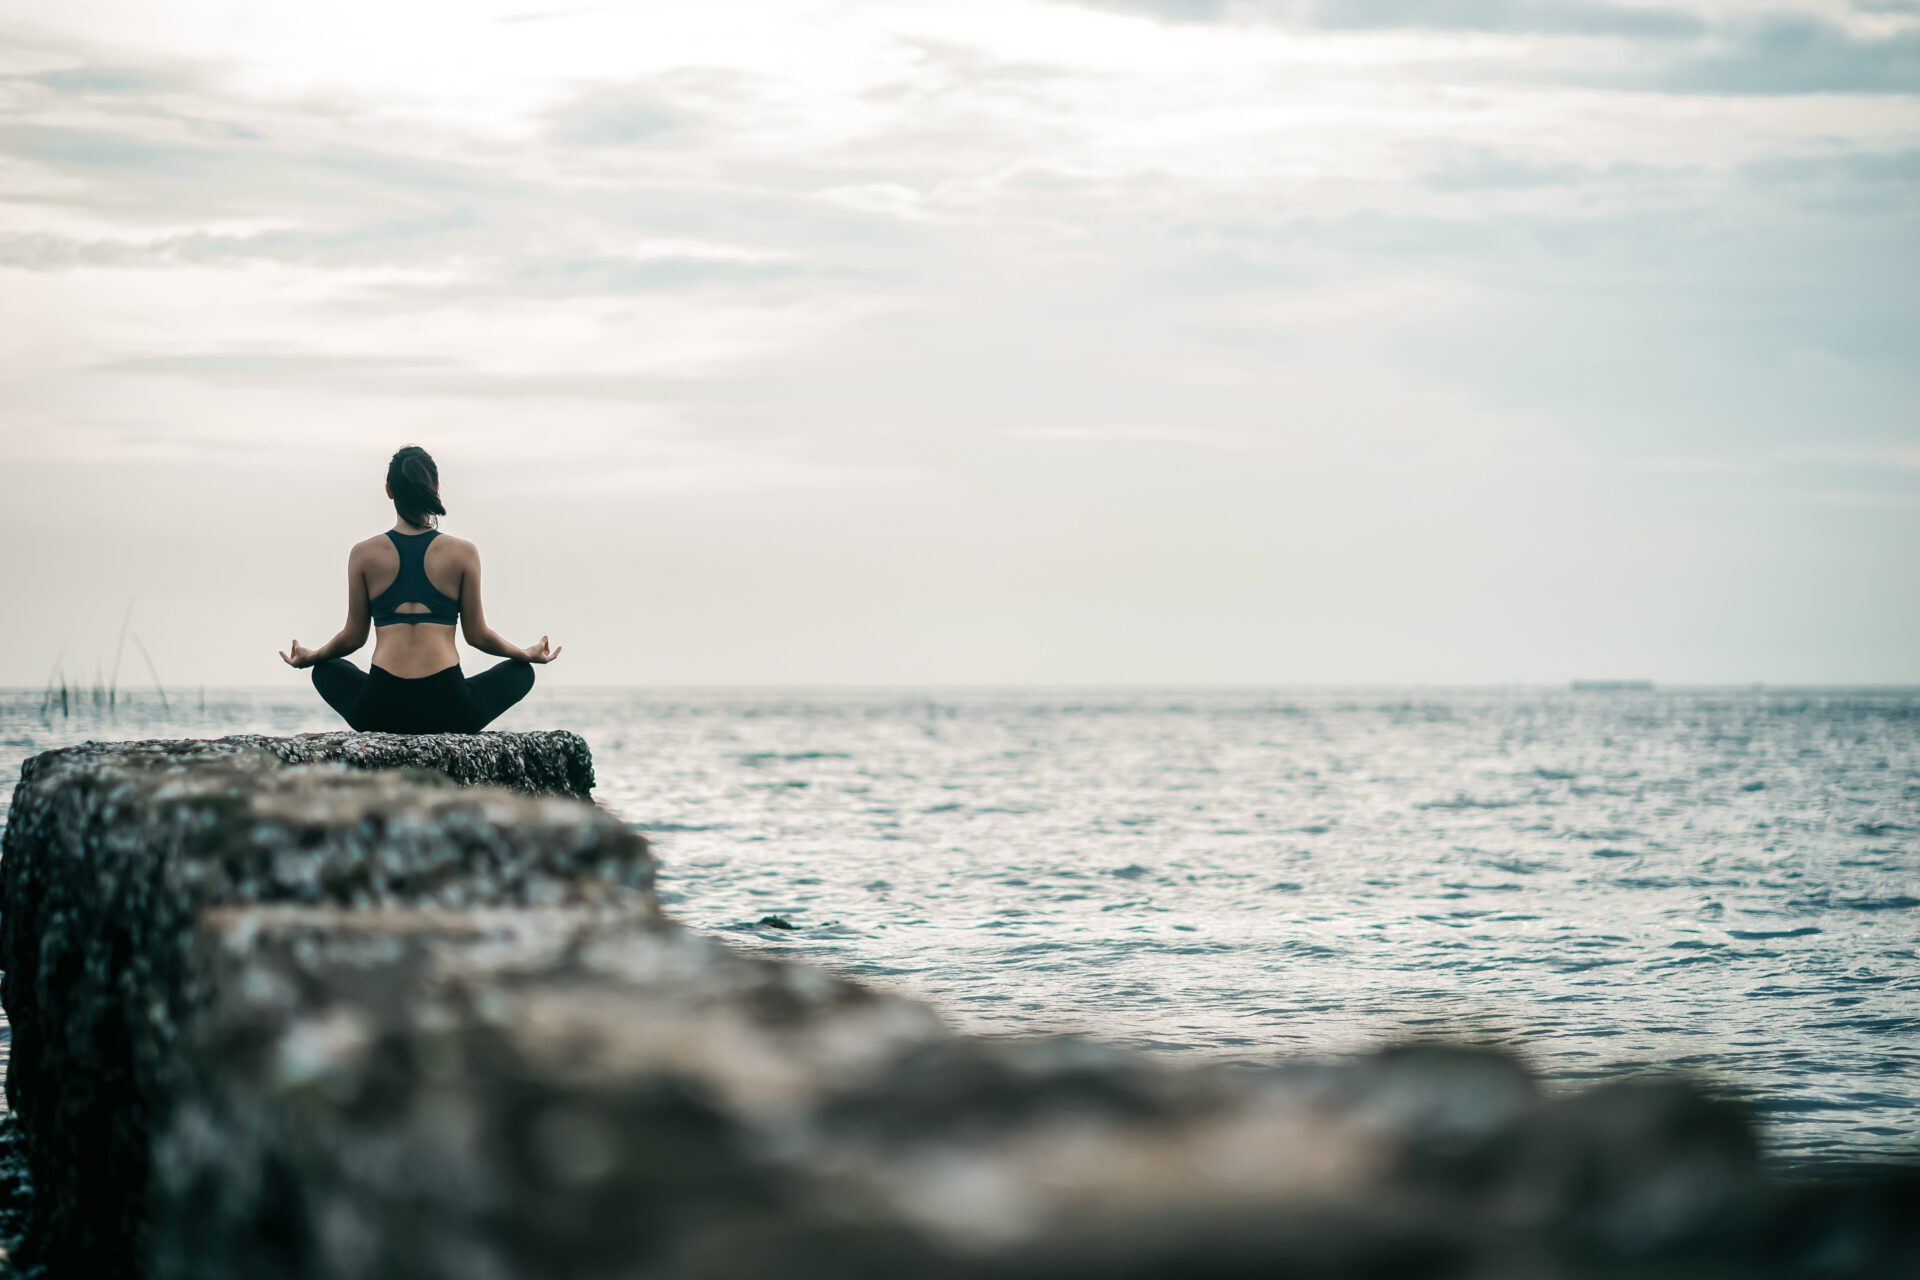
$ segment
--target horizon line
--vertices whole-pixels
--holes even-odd
[[[1134,682],[997,682],[943,681],[858,683],[837,681],[813,682],[558,683],[557,688],[570,691],[812,692],[1017,691],[1115,691],[1256,692],[1398,690],[1553,691],[1575,693],[1646,693],[1708,691],[1857,691],[1920,692],[1920,680],[1860,681],[1775,681],[1753,680],[1620,682],[1579,678],[1556,681],[1315,681],[1291,683],[1146,681]],[[269,684],[182,684],[176,690],[235,692],[268,692],[285,690],[288,686]],[[44,694],[49,686],[41,685],[0,685],[0,694]],[[119,688],[120,697],[159,692],[150,683]],[[70,685],[69,689],[88,690],[92,686]],[[1599,684],[1620,687],[1578,687]]]

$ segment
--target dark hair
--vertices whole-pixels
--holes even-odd
[[[387,480],[399,518],[409,524],[422,528],[431,527],[436,517],[446,514],[437,491],[439,480],[436,464],[426,450],[416,445],[409,445],[396,452],[388,467]]]

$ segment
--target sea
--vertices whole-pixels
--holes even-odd
[[[931,1003],[953,1026],[988,1035],[1076,1033],[1161,1054],[1252,1061],[1331,1059],[1411,1038],[1506,1046],[1559,1089],[1602,1078],[1684,1070],[1756,1109],[1769,1158],[1801,1167],[1920,1155],[1920,689],[576,690],[541,686],[495,727],[573,729],[594,749],[600,802],[655,842],[665,908],[688,924],[750,950],[810,962]],[[0,693],[0,770],[10,779],[29,754],[90,739],[310,732],[340,727],[302,681],[274,690],[119,694],[110,708],[71,698],[64,712],[37,690]]]

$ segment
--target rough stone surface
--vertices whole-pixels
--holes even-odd
[[[232,911],[208,918],[202,941],[221,999],[201,1027],[198,1086],[165,1139],[160,1158],[158,1274],[175,1277],[247,1274],[271,1240],[265,1272],[285,1276],[562,1276],[655,1274],[688,1244],[767,1220],[827,1213],[826,1183],[794,1158],[806,1148],[795,1126],[835,1086],[882,1072],[904,1047],[946,1036],[928,1010],[800,967],[743,957],[674,925],[562,909],[515,913]]]
[[[338,764],[361,770],[423,769],[442,774],[458,784],[501,786],[529,794],[588,797],[595,783],[591,756],[585,741],[566,731],[463,734],[412,735],[342,732],[290,736],[240,735],[217,739],[90,742],[37,755],[22,764],[22,783],[30,782],[43,772],[70,766],[162,759],[170,763],[254,757],[287,765]]]
[[[17,1119],[8,1114],[0,1117],[0,1277],[9,1280],[31,1274],[16,1266],[15,1261],[28,1230],[33,1188],[31,1171],[23,1149]]]
[[[1445,1046],[1392,1048],[1345,1064],[1260,1069],[1168,1063],[1075,1040],[982,1040],[948,1034],[923,1008],[799,966],[743,957],[674,925],[567,910],[463,913],[237,909],[206,917],[199,945],[220,996],[197,1028],[195,1084],[161,1145],[156,1273],[169,1280],[268,1274],[303,1278],[640,1277],[1463,1276],[1537,1277],[1899,1275],[1920,1256],[1920,1178],[1886,1176],[1858,1188],[1792,1188],[1763,1176],[1745,1113],[1679,1080],[1643,1080],[1554,1097],[1504,1054]]]
[[[182,1032],[208,993],[187,946],[201,910],[234,903],[328,904],[363,910],[394,904],[456,907],[577,903],[618,910],[650,910],[653,865],[645,840],[590,804],[481,787],[459,788],[437,771],[359,772],[335,765],[288,768],[277,754],[243,746],[210,754],[146,747],[30,766],[14,796],[0,862],[0,985],[14,1036],[6,1089],[37,1177],[31,1245],[62,1274],[114,1274],[144,1248],[151,1136],[167,1114],[186,1067],[180,1056]]]

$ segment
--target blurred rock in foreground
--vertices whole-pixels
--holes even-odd
[[[33,1256],[62,1274],[325,1280],[673,1277],[1580,1277],[1887,1276],[1920,1274],[1920,1177],[1889,1168],[1844,1185],[1793,1186],[1766,1175],[1746,1113],[1680,1080],[1631,1081],[1555,1097],[1504,1055],[1444,1046],[1394,1048],[1345,1064],[1251,1068],[1165,1061],[1073,1040],[982,1040],[949,1034],[925,1008],[801,966],[743,956],[657,916],[645,843],[590,805],[329,768],[285,768],[271,751],[208,756],[144,750],[26,771],[0,870],[7,1007],[17,1020],[14,1095],[36,1181]]]
[[[189,951],[198,916],[209,907],[253,903],[329,904],[361,911],[392,905],[460,907],[578,903],[624,911],[651,911],[652,860],[645,840],[590,804],[481,786],[459,787],[440,771],[450,766],[469,782],[487,760],[515,787],[535,775],[591,777],[583,746],[571,735],[478,735],[469,748],[453,737],[425,738],[406,772],[358,772],[340,765],[289,767],[283,759],[388,760],[409,740],[388,735],[326,735],[263,747],[260,739],[197,744],[97,745],[29,760],[10,809],[0,870],[0,985],[13,1035],[7,1090],[36,1180],[30,1245],[65,1275],[115,1274],[144,1250],[151,1143],[191,1067],[182,1036],[210,992]]]

